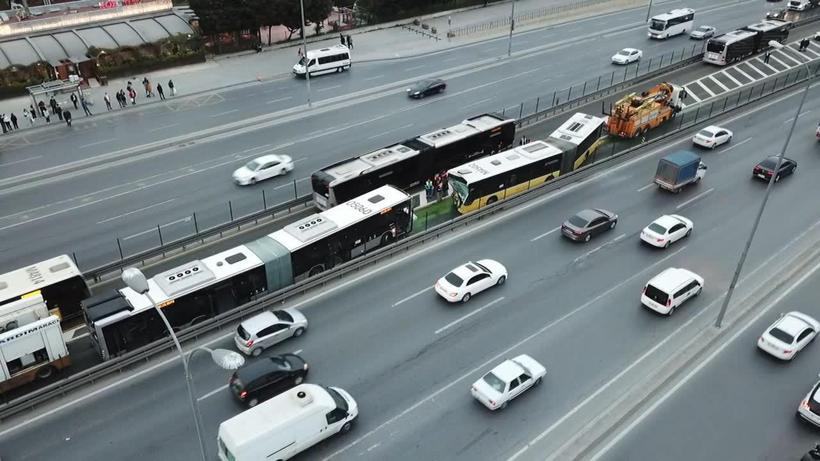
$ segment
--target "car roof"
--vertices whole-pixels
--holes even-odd
[[[777,328],[793,336],[797,336],[801,332],[807,327],[813,327],[803,319],[791,313],[786,313],[775,325]]]
[[[677,224],[681,224],[682,222],[676,218],[672,216],[668,215],[663,215],[652,222],[656,223],[668,229]]]
[[[651,279],[648,283],[662,291],[667,293],[671,293],[686,282],[693,278],[695,274],[685,269],[677,268],[668,268]]]
[[[281,369],[271,361],[273,359],[289,361],[287,356],[270,356],[245,364],[235,372],[236,376],[246,384],[250,383],[260,377]],[[287,373],[286,369],[282,371]]]
[[[635,51],[639,51],[638,49],[632,48],[624,48],[620,51],[625,51],[630,52]]]
[[[585,209],[580,211],[575,215],[581,218],[585,219],[590,222],[591,220],[606,215],[596,209]]]
[[[483,270],[471,261],[466,263],[459,266],[451,271],[461,278],[465,280],[469,279],[470,277],[483,272]],[[475,267],[476,271],[471,270],[469,266]]]
[[[250,333],[256,333],[262,329],[277,323],[279,323],[279,320],[273,312],[269,311],[265,311],[241,322],[241,326]]]
[[[497,366],[492,370],[492,373],[505,382],[509,382],[521,375],[524,371],[520,366],[511,360],[508,359]]]
[[[711,126],[707,126],[701,129],[701,131],[708,131],[714,134],[715,133],[718,131],[722,130],[723,128],[720,127],[715,125],[709,125]]]
[[[255,158],[254,160],[258,162],[262,163],[275,160],[281,160],[281,156],[274,154],[268,154]]]

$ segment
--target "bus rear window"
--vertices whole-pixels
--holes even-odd
[[[706,48],[708,52],[720,53],[723,52],[724,48],[724,44],[719,42],[711,41],[709,41]]]
[[[313,191],[327,198],[329,197],[328,190],[328,183],[317,175],[315,174],[311,176],[312,187]]]
[[[650,299],[660,304],[665,305],[668,300],[668,294],[650,284],[647,285],[645,290],[644,295]]]

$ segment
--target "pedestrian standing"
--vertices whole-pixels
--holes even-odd
[[[116,96],[120,109],[124,108],[126,106],[125,101],[124,89],[123,91],[122,89],[117,92]]]
[[[771,55],[771,51],[766,51],[765,55],[764,56],[764,64],[768,64]]]
[[[39,109],[42,116],[45,117],[46,110],[46,106],[44,102],[44,101],[40,100],[38,104]]]
[[[106,91],[104,95],[104,100],[106,104],[108,112],[112,110],[112,107],[109,94]]]
[[[37,117],[37,113],[34,107],[34,105],[29,105],[30,109],[29,111],[32,117],[32,119],[36,119]]]
[[[175,96],[176,94],[176,88],[172,80],[169,79],[168,84],[168,88],[169,88],[171,92],[171,96]]]
[[[72,93],[70,99],[74,106],[76,111],[78,108],[78,98],[76,94],[77,93]]]
[[[23,114],[24,118],[28,119],[30,123],[31,127],[32,126],[34,125],[34,121],[32,117],[31,118],[31,114],[27,108],[24,108],[23,110]]]
[[[341,32],[340,35],[340,41],[342,46],[344,46],[346,44],[345,37]]]
[[[50,113],[48,109],[43,104],[42,111],[43,115],[46,121],[46,123],[50,123]]]
[[[81,96],[81,105],[85,114],[85,115],[89,116],[93,115],[89,109],[88,106],[85,96]]]
[[[135,105],[136,103],[136,91],[132,88],[130,91],[129,95],[131,100],[132,105]]]
[[[71,127],[72,122],[72,118],[71,114],[69,110],[65,110],[64,113],[64,119],[68,127]]]
[[[352,50],[353,49],[353,45],[352,38],[350,35],[347,35],[347,47]]]
[[[148,90],[149,97],[153,97],[154,95],[153,89],[153,85],[149,82],[147,86],[147,90]]]
[[[58,104],[57,104],[54,110],[54,112],[58,117],[58,118],[61,122],[63,119],[63,111],[60,105]]]
[[[2,127],[2,131],[4,134],[8,132],[8,130],[4,121],[5,114],[0,114],[0,127]]]
[[[55,96],[51,96],[49,103],[53,113],[56,109],[57,103],[54,97]]]
[[[9,132],[13,131],[13,127],[10,115],[9,114],[5,114],[3,121],[5,124]]]
[[[163,87],[162,87],[161,83],[158,83],[157,86],[157,92],[161,100],[165,100],[166,99],[164,93]]]
[[[433,193],[433,185],[432,181],[428,178],[425,182],[425,191],[427,200],[429,201],[432,199]]]
[[[18,119],[14,113],[12,113],[10,117],[12,125],[15,130],[19,129],[18,123]]]

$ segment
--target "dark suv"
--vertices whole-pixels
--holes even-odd
[[[260,402],[272,397],[302,383],[308,371],[308,364],[299,356],[295,354],[284,354],[264,358],[244,366],[235,372],[230,379],[229,387],[236,398],[249,407],[254,407]]]

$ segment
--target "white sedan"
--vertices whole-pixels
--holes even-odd
[[[252,160],[245,165],[234,171],[233,176],[234,182],[239,185],[245,185],[254,184],[259,181],[286,174],[293,170],[293,162],[291,157],[286,155],[276,155],[272,154],[259,157]]]
[[[663,215],[644,228],[641,232],[640,236],[641,240],[653,246],[664,248],[681,239],[690,235],[693,229],[693,222],[687,218],[679,215]]]
[[[616,64],[625,65],[630,63],[639,61],[642,56],[642,51],[637,49],[631,48],[624,48],[613,55],[611,59],[612,63]]]
[[[792,360],[796,354],[815,338],[820,327],[820,323],[812,317],[797,311],[792,311],[782,315],[760,337],[757,344],[760,349],[781,360]]]
[[[471,386],[471,395],[491,410],[502,409],[506,407],[510,401],[528,389],[541,383],[546,371],[545,367],[528,355],[524,354],[505,361],[494,368]]]
[[[471,297],[488,288],[501,285],[506,281],[508,273],[505,267],[497,261],[486,259],[475,262],[469,262],[454,269],[446,275],[438,280],[435,286],[435,291],[449,302],[467,302]]]
[[[723,144],[730,142],[734,134],[730,130],[717,126],[708,126],[699,131],[693,138],[693,143],[703,147],[713,149]]]

